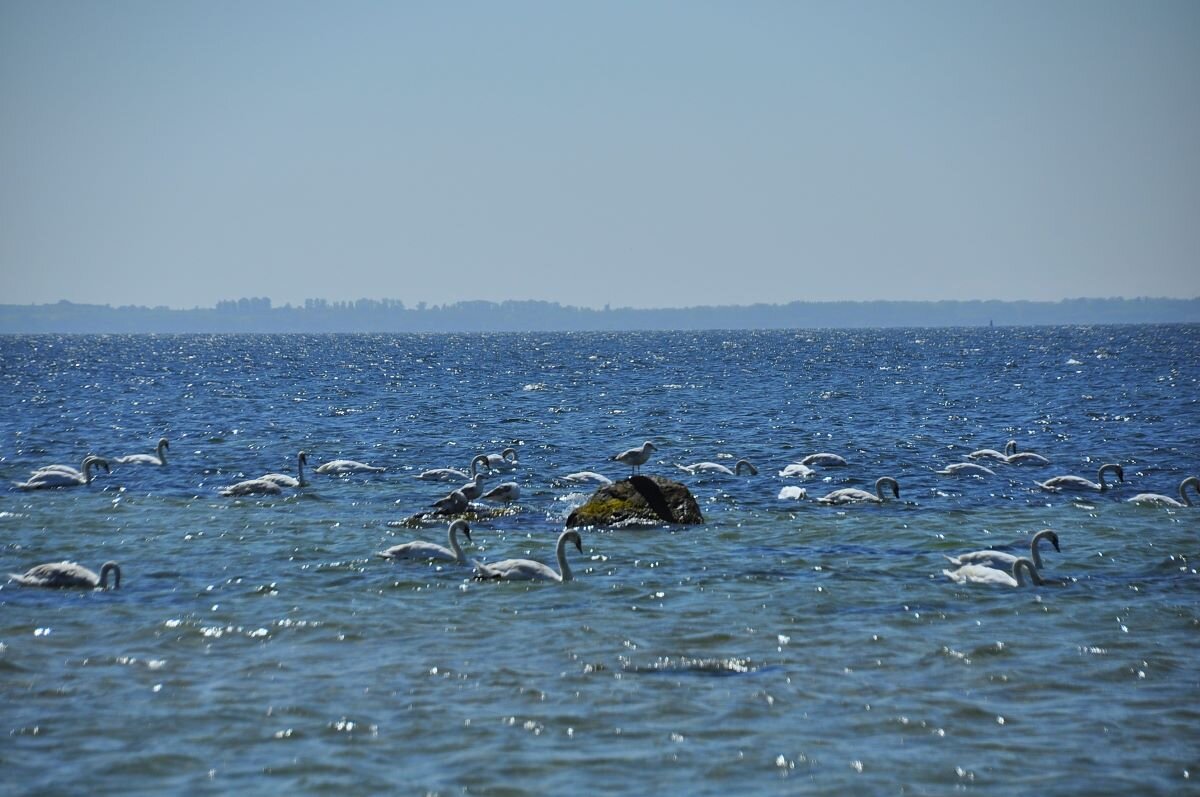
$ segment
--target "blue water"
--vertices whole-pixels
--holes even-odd
[[[0,587],[0,793],[233,792],[508,794],[599,793],[1195,793],[1200,775],[1200,579],[1200,509],[1149,509],[1124,501],[1139,491],[1175,495],[1180,480],[1200,470],[1200,326],[423,336],[49,336],[0,338],[0,572],[20,572],[43,561],[120,562],[122,589],[95,593]],[[566,584],[474,583],[460,566],[383,562],[373,552],[410,538],[445,542],[444,520],[413,529],[386,525],[427,509],[449,486],[414,478],[427,467],[465,467],[473,455],[517,448],[522,498],[513,514],[475,523],[468,554],[485,561],[522,555],[549,562],[566,515],[591,493],[560,478],[571,471],[628,472],[607,457],[649,439],[660,449],[645,469],[689,485],[708,522],[700,527],[584,531],[583,555],[571,552],[577,580]],[[1021,552],[1040,528],[1057,530],[1063,551],[1047,550],[1045,571],[1068,585],[1022,589],[954,585],[941,574],[944,554],[995,546]],[[117,466],[87,487],[26,493],[11,487],[37,466],[151,451],[160,435],[171,439],[167,466]],[[220,498],[219,487],[270,471],[291,472],[302,448],[312,464],[345,457],[387,467],[383,474],[309,477],[308,487],[261,499]],[[933,472],[978,448],[1002,448],[1009,439],[1054,461],[1046,469],[995,465],[996,479],[953,479]],[[832,507],[778,497],[785,485],[805,486],[810,499],[842,486],[870,487],[881,474],[898,478],[902,499],[879,506]],[[1037,491],[1035,481],[1064,473],[1090,477],[1103,462],[1122,463],[1127,481],[1112,492],[1075,497]],[[782,467],[818,450],[842,454],[850,464],[800,480],[779,478]],[[673,465],[747,458],[761,470],[757,477],[688,476]]]

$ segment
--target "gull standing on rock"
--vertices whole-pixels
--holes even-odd
[[[631,476],[639,471],[641,466],[649,460],[651,452],[657,451],[656,446],[650,441],[645,441],[640,448],[629,449],[611,457],[610,459],[631,466]]]

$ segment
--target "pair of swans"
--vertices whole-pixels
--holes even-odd
[[[1096,491],[1103,492],[1111,488],[1104,479],[1106,473],[1112,472],[1122,484],[1125,480],[1122,466],[1115,463],[1108,463],[1100,466],[1098,470],[1097,481],[1093,482],[1085,478],[1073,475],[1067,475],[1054,477],[1038,484],[1040,488],[1048,492],[1077,491]]]
[[[820,498],[816,499],[817,503],[829,505],[839,505],[869,503],[882,504],[885,499],[883,490],[884,486],[890,486],[894,497],[898,499],[900,495],[899,485],[895,478],[888,476],[883,476],[876,480],[874,494],[858,488],[844,488],[836,490]]]
[[[423,541],[414,541],[393,546],[383,551],[377,552],[377,556],[394,561],[401,560],[431,560],[450,561],[462,565],[467,564],[465,554],[457,538],[460,532],[471,541],[470,527],[466,521],[459,519],[450,523],[447,530],[449,547]]]
[[[1015,560],[1008,571],[976,564],[969,564],[961,566],[955,570],[945,569],[941,572],[957,584],[978,584],[1013,587],[1024,587],[1025,583],[1022,572],[1026,571],[1034,586],[1061,585],[1060,581],[1052,579],[1043,579],[1032,560],[1022,557]]]
[[[972,565],[1009,570],[1020,557],[1010,553],[989,549],[985,549],[955,556],[946,556],[947,560],[958,566]],[[1052,530],[1046,529],[1036,533],[1030,541],[1030,559],[1039,571],[1044,565],[1040,555],[1040,544],[1044,541],[1053,545],[1055,551],[1061,552],[1058,535]]]
[[[994,460],[1005,464],[1042,466],[1050,464],[1049,460],[1045,457],[1032,452],[1017,452],[1017,440],[1008,440],[1003,452],[988,448],[977,450],[967,455],[969,459],[977,459]]]
[[[734,476],[740,475],[744,469],[749,475],[758,475],[758,469],[746,459],[738,459],[732,469],[727,466],[713,462],[701,462],[690,465],[684,465],[676,463],[676,467],[692,475],[696,475],[704,473],[710,473]]]
[[[578,531],[569,528],[560,534],[556,543],[556,555],[559,571],[539,562],[527,559],[508,559],[486,564],[476,561],[472,563],[475,569],[474,579],[479,580],[535,581],[567,582],[573,580],[573,574],[566,557],[566,547],[568,543],[574,544],[577,550],[582,553],[581,537]]]
[[[1141,493],[1129,499],[1130,503],[1146,506],[1154,506],[1179,508],[1193,506],[1192,501],[1186,490],[1190,485],[1200,496],[1200,478],[1192,475],[1183,479],[1178,488],[1179,500],[1165,495],[1152,493]]]
[[[169,441],[165,436],[159,439],[156,448],[156,454],[152,455],[148,454],[133,454],[115,458],[110,461],[115,464],[144,464],[158,466],[163,466],[167,464],[165,453],[169,448]]]
[[[27,490],[73,487],[90,485],[93,479],[92,471],[93,467],[103,467],[106,473],[111,472],[108,461],[98,456],[90,455],[81,462],[81,470],[77,471],[69,466],[50,466],[33,472],[27,481],[16,485],[18,489]]]
[[[113,573],[114,579],[113,589],[120,589],[121,571],[119,565],[114,561],[107,561],[101,567],[99,574],[74,562],[63,561],[38,565],[21,574],[9,573],[12,580],[23,586],[53,588],[107,589],[109,572]]]
[[[640,471],[640,467],[649,460],[651,453],[658,450],[656,446],[650,441],[646,441],[639,447],[629,449],[610,457],[610,461],[616,461],[631,467],[631,476]]]

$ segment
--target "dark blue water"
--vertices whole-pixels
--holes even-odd
[[[537,335],[0,337],[0,532],[0,571],[17,573],[43,561],[120,562],[121,590],[83,593],[3,586],[0,598],[0,792],[107,792],[518,793],[943,792],[1110,794],[1193,792],[1200,767],[1198,509],[1152,509],[1127,503],[1136,492],[1175,494],[1182,478],[1200,471],[1200,327],[1192,326]],[[594,489],[562,480],[571,471],[628,472],[607,458],[646,439],[660,449],[644,470],[679,479],[692,489],[708,522],[694,528],[587,530],[571,584],[478,584],[461,566],[383,562],[373,552],[410,538],[445,542],[443,521],[412,529],[386,525],[424,510],[450,486],[416,479],[428,467],[466,467],[473,455],[517,448],[522,498],[510,514],[474,524],[468,555],[486,561],[522,555],[549,562],[566,515]],[[1046,571],[1068,585],[1021,589],[951,584],[943,555],[991,546],[1021,552],[1038,529],[1056,529],[1063,551],[1046,551]],[[85,454],[152,453],[159,436],[170,438],[166,466],[117,466],[85,487],[26,493],[11,486],[46,463],[79,464]],[[309,486],[264,499],[221,498],[219,487],[267,472],[293,472],[300,449],[316,464],[344,457],[386,467],[384,474],[308,475]],[[995,478],[952,478],[934,472],[981,447],[1002,449],[1008,439],[1052,459],[1044,469],[994,464]],[[1103,493],[1055,496],[1035,484],[1060,473],[1090,477],[1106,461],[1123,465],[1126,483]],[[902,498],[878,506],[824,507],[810,500],[842,486],[870,489],[883,474],[899,480]],[[779,478],[782,467],[820,450],[849,460],[803,480]],[[687,475],[674,464],[754,462],[758,476]],[[780,499],[786,486],[805,487],[809,500]]]

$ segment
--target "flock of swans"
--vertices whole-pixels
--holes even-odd
[[[438,515],[462,514],[478,499],[509,503],[521,498],[517,481],[504,482],[486,491],[484,482],[495,473],[512,473],[519,468],[518,451],[508,447],[498,454],[480,454],[472,459],[467,469],[443,468],[422,471],[416,478],[427,481],[464,483],[430,505]],[[987,549],[946,558],[957,567],[941,571],[954,583],[1023,586],[1026,574],[1035,586],[1062,583],[1041,575],[1043,564],[1039,549],[1043,541],[1060,550],[1057,533],[1044,529],[1033,536],[1028,557]],[[67,465],[51,465],[36,469],[16,488],[30,490],[87,486],[98,468],[110,474],[112,465],[167,465],[168,439],[161,438],[154,454],[133,454],[112,459],[88,454],[77,469]],[[569,543],[582,553],[581,536],[570,528],[559,534],[554,551],[559,569],[529,559],[509,559],[486,563],[470,560],[477,580],[570,581],[574,577],[565,554]],[[117,562],[104,562],[98,574],[71,561],[40,564],[21,574],[9,574],[15,583],[26,586],[61,588],[108,589],[108,574],[113,573],[113,588],[120,587],[121,571]],[[448,547],[425,541],[402,542],[376,554],[390,561],[444,561],[464,565],[469,563],[457,535],[472,539],[467,520],[453,519],[447,528]],[[966,455],[970,462],[954,463],[935,473],[952,476],[996,476],[995,471],[977,461],[988,461],[996,464],[1046,466],[1050,460],[1033,452],[1018,452],[1016,441],[1009,441],[1003,452],[983,448]],[[308,454],[302,450],[297,457],[297,475],[269,473],[220,488],[218,494],[228,497],[274,495],[304,487]],[[883,476],[876,480],[874,492],[856,488],[840,488],[816,499],[817,504],[843,506],[881,504],[888,498],[885,489],[898,500],[901,488],[895,477]],[[1125,478],[1121,465],[1107,462],[1098,469],[1096,482],[1076,475],[1057,476],[1035,484],[1046,492],[1081,491],[1104,492],[1112,488],[1105,477],[1111,473],[1120,484]],[[809,478],[820,468],[847,466],[845,457],[822,451],[785,466],[778,474],[783,478]],[[1157,493],[1141,493],[1127,500],[1138,505],[1166,507],[1192,507],[1189,487],[1200,496],[1200,477],[1188,476],[1178,487],[1179,500]],[[758,469],[746,459],[738,459],[732,468],[709,461],[675,467],[691,475],[757,475]],[[608,460],[629,466],[631,475],[637,474],[659,448],[650,440],[612,456]],[[341,459],[325,462],[314,470],[319,474],[380,473],[386,469],[353,460]],[[579,484],[609,484],[613,480],[595,471],[580,471],[562,476],[563,481]],[[789,485],[780,492],[779,498],[806,499],[806,488]]]

